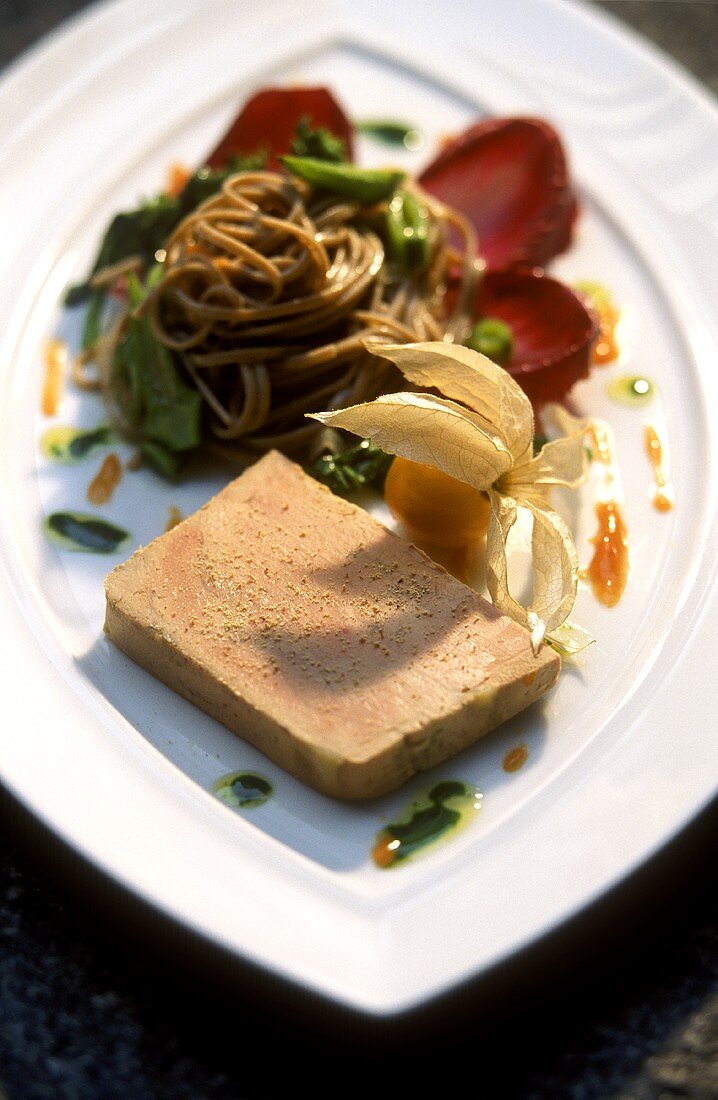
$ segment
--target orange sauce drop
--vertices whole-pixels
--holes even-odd
[[[598,531],[591,541],[595,548],[593,556],[588,566],[581,574],[582,578],[589,581],[593,594],[604,606],[613,607],[618,603],[626,587],[629,569],[629,560],[627,530],[617,501],[611,500],[596,502],[595,509],[598,520]]]
[[[646,452],[653,469],[654,479],[654,485],[651,499],[654,507],[661,512],[669,512],[674,506],[674,493],[672,484],[668,477],[665,461],[663,444],[654,425],[647,423],[644,427],[644,440]]]
[[[613,455],[608,435],[604,427],[596,422],[590,425],[588,434],[591,444],[593,460],[600,462],[604,465],[611,467],[614,463]]]
[[[45,352],[45,375],[41,400],[41,410],[44,416],[53,416],[57,414],[62,393],[64,378],[68,360],[68,352],[67,345],[59,340],[52,340],[47,345]]]
[[[173,163],[169,170],[166,191],[167,194],[173,197],[179,195],[190,178],[191,174],[190,170],[185,166],[178,163]]]
[[[372,859],[377,866],[381,868],[388,868],[395,862],[396,858],[395,850],[400,846],[397,840],[389,835],[385,836],[380,835],[372,850],[371,855]]]
[[[122,470],[118,456],[111,452],[104,460],[98,472],[90,483],[87,492],[87,500],[94,505],[100,505],[108,502],[121,478]]]
[[[518,771],[526,762],[528,758],[528,750],[525,743],[521,743],[507,752],[503,760],[502,766],[504,771],[511,773]]]
[[[599,329],[599,335],[592,353],[593,362],[600,365],[612,362],[618,357],[619,349],[616,337],[616,330],[620,315],[619,309],[609,303],[603,303],[599,305],[593,304],[598,315]]]

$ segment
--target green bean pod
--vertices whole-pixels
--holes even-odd
[[[335,163],[308,157],[285,156],[280,158],[285,167],[293,174],[316,187],[359,202],[367,206],[390,197],[404,177],[404,172],[391,169],[363,169],[348,163]]]
[[[398,190],[393,197],[387,211],[387,232],[389,252],[393,260],[408,272],[417,272],[422,270],[428,262],[429,246],[429,216],[426,208],[410,191]]]

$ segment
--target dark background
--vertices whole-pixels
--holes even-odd
[[[716,873],[718,807],[713,807],[653,863],[571,927],[483,983],[392,1024],[371,1022],[327,1007],[197,945],[91,872],[6,796],[0,799],[0,1100],[144,1098],[269,1098],[292,1091],[316,1096],[457,1093],[489,1097],[661,1100],[718,1098],[718,891]],[[702,0],[605,0],[596,4],[641,31],[718,94],[718,4]],[[0,68],[64,19],[87,5],[79,0],[0,0]]]

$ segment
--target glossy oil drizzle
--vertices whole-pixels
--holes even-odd
[[[612,362],[618,357],[619,349],[616,332],[617,325],[620,317],[619,312],[610,302],[599,310],[599,337],[593,351],[592,358],[595,363],[601,365]]]
[[[103,425],[90,429],[80,429],[62,425],[50,427],[40,439],[40,448],[45,456],[55,462],[70,465],[81,462],[97,449],[107,446],[111,443],[113,435],[110,425]]]
[[[109,501],[121,479],[122,471],[120,460],[116,454],[110,453],[105,458],[99,470],[88,486],[87,495],[88,501],[95,505],[102,505]]]
[[[653,469],[654,483],[651,495],[652,505],[660,512],[670,511],[674,505],[674,491],[673,486],[669,478],[663,443],[654,424],[646,423],[644,427],[644,442],[647,455]]]
[[[474,819],[481,808],[483,795],[472,786],[460,781],[444,780],[434,785],[415,799],[399,814],[398,818],[380,831],[372,850],[372,859],[377,866],[383,869],[391,868],[422,852],[425,848],[445,838]]]
[[[612,607],[618,603],[626,587],[630,566],[627,528],[622,515],[622,494],[612,435],[608,425],[594,420],[592,427],[592,456],[594,463],[599,465],[601,480],[595,504],[597,530],[591,541],[594,547],[594,553],[588,565],[581,573],[581,577],[588,582],[596,599],[605,606]]]
[[[591,541],[595,548],[593,556],[583,575],[589,582],[594,595],[604,606],[613,607],[618,603],[625,589],[629,570],[627,531],[618,505],[615,501],[596,502],[595,509],[599,528]]]
[[[654,399],[655,387],[648,377],[640,375],[624,375],[613,379],[607,386],[606,391],[608,396],[617,403],[629,407],[639,407],[647,405]]]
[[[504,757],[502,764],[503,770],[509,773],[517,772],[526,762],[528,758],[528,749],[525,743],[521,743],[508,751]]]
[[[602,365],[612,362],[618,358],[619,350],[616,331],[620,317],[620,311],[616,306],[608,289],[599,283],[583,281],[576,284],[576,288],[588,301],[596,316],[599,327],[599,335],[592,353],[592,359],[595,364]]]
[[[41,400],[41,410],[44,416],[53,416],[57,414],[62,394],[63,383],[68,361],[68,352],[67,345],[61,340],[52,340],[47,345],[45,351],[45,374]]]
[[[250,809],[263,805],[273,793],[272,785],[267,778],[259,773],[247,771],[229,773],[221,777],[213,785],[213,791],[220,799],[229,805],[239,809]]]
[[[64,550],[94,553],[109,554],[116,552],[129,538],[128,531],[94,515],[72,511],[52,512],[44,521],[45,533],[50,540]]]

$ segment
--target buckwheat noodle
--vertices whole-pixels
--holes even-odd
[[[140,308],[148,317],[156,340],[180,356],[187,373],[206,403],[211,434],[225,447],[261,452],[275,447],[289,452],[305,450],[319,429],[304,418],[304,412],[335,408],[370,399],[387,388],[392,365],[366,351],[366,343],[462,339],[468,323],[469,309],[481,271],[473,229],[460,215],[419,190],[412,181],[405,182],[429,212],[428,258],[420,273],[404,272],[388,260],[380,235],[387,204],[370,207],[318,192],[301,182],[270,171],[240,172],[226,179],[220,191],[180,222],[167,243],[162,277]],[[121,320],[95,350],[100,382],[114,419],[123,427],[122,403],[113,391],[112,352],[122,330]],[[460,287],[451,316],[446,317],[444,301],[447,274],[460,268]]]

